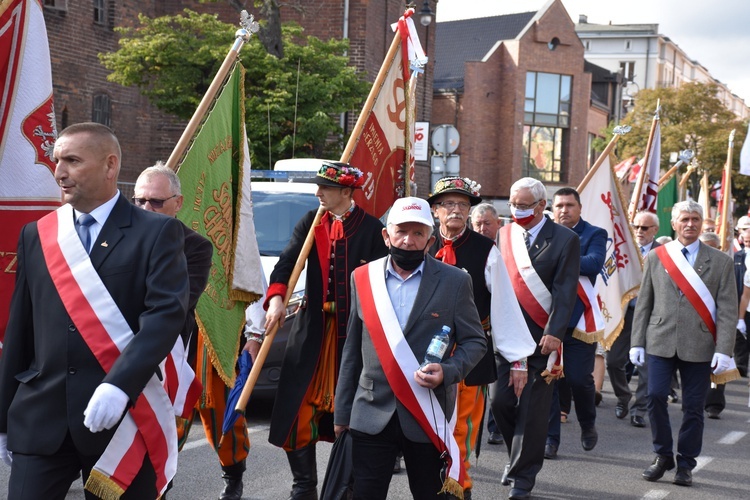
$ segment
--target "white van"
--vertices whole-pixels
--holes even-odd
[[[267,281],[278,260],[280,254],[288,244],[296,224],[307,212],[318,208],[319,202],[315,195],[318,185],[305,181],[313,178],[319,169],[323,160],[317,159],[278,160],[273,171],[253,171],[253,179],[264,178],[268,181],[251,181],[254,219],[257,239],[264,273]],[[259,398],[274,398],[286,344],[296,311],[304,295],[306,273],[303,269],[287,308],[287,315],[284,325],[277,333],[253,392],[253,396]]]

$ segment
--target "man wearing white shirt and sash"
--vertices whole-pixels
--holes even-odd
[[[654,482],[678,465],[673,484],[692,486],[692,470],[701,451],[704,422],[703,408],[711,376],[726,374],[734,364],[731,358],[734,346],[737,311],[737,292],[734,283],[733,261],[727,255],[700,242],[703,213],[701,205],[691,200],[675,204],[672,210],[672,223],[677,239],[650,252],[646,259],[640,291],[634,315],[630,355],[631,361],[638,366],[648,362],[648,410],[656,456],[651,466],[643,472],[643,479]],[[672,375],[678,369],[682,383],[683,417],[678,439],[676,461],[673,450],[673,440],[667,404]]]
[[[546,203],[546,189],[540,181],[530,178],[522,178],[511,185],[509,203],[514,222],[500,229],[500,249],[516,296],[531,335],[538,346],[532,355],[522,359],[511,360],[497,353],[498,377],[492,397],[492,411],[508,447],[510,463],[506,466],[502,481],[504,485],[512,484],[508,498],[515,499],[529,498],[537,475],[543,464],[553,386],[548,382],[561,375],[562,367],[554,362],[558,357],[576,301],[580,270],[580,245],[578,235],[566,227],[555,223],[543,214]]]
[[[434,239],[430,207],[423,199],[409,197],[397,200],[389,213],[383,236],[390,255],[360,267],[352,273],[352,305],[336,391],[337,397],[334,419],[337,436],[346,429],[351,430],[354,485],[354,499],[386,499],[395,459],[399,451],[403,452],[412,495],[416,499],[435,499],[445,492],[463,499],[464,468],[453,432],[456,386],[483,356],[486,346],[482,325],[472,299],[472,288],[469,274],[425,255]],[[434,335],[440,332],[444,325],[450,328],[449,341],[441,362],[420,366]]]

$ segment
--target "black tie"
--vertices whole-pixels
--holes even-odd
[[[91,241],[91,237],[89,227],[96,221],[94,217],[86,213],[82,213],[78,218],[76,222],[76,230],[87,253],[89,253],[89,249]]]
[[[689,256],[689,252],[688,249],[684,247],[681,251],[685,258],[689,261],[688,254]]]
[[[523,233],[525,243],[527,250],[530,248],[530,233],[527,231],[525,231],[524,234]]]

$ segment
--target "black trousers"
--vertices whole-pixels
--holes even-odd
[[[510,467],[508,477],[514,487],[531,491],[535,484],[535,479],[543,464],[550,408],[552,400],[553,385],[546,382],[540,374],[546,369],[547,356],[532,356],[528,358],[528,381],[519,399],[515,395],[513,387],[508,385],[510,374],[510,363],[499,355],[495,355],[498,366],[499,378],[495,384],[492,400],[492,411],[509,451]]]
[[[354,500],[383,500],[387,498],[395,460],[399,452],[403,452],[411,493],[415,500],[430,500],[448,497],[437,493],[442,489],[441,469],[443,464],[440,451],[431,443],[418,443],[406,439],[401,429],[397,413],[395,414],[380,434],[373,435],[350,429],[352,440],[352,453],[354,484]],[[461,457],[454,457],[455,461]]]
[[[14,453],[8,490],[8,500],[64,500],[73,481],[80,470],[84,485],[99,456],[80,455],[69,434],[59,450],[52,456],[30,455]],[[143,500],[157,497],[155,471],[146,455],[143,465],[131,485],[121,498],[123,500]],[[85,499],[90,500],[100,498],[85,490]]]

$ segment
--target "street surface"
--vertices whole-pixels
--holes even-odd
[[[750,451],[748,395],[747,378],[729,384],[726,391],[727,405],[719,420],[706,419],[703,451],[694,474],[694,486],[690,488],[672,485],[673,471],[667,473],[660,481],[652,483],[642,480],[641,473],[653,459],[649,428],[633,428],[628,419],[618,420],[614,415],[615,400],[608,379],[604,385],[604,398],[598,409],[597,427],[599,431],[599,442],[594,450],[585,453],[580,446],[580,432],[573,412],[568,424],[562,424],[562,441],[557,460],[546,460],[532,494],[536,499],[669,499],[690,500],[750,498]],[[251,401],[248,419],[252,445],[244,483],[246,500],[284,500],[288,498],[291,482],[291,474],[283,451],[267,443],[270,408],[268,401]],[[216,499],[223,486],[217,459],[205,440],[200,424],[196,421],[189,440],[181,454],[174,487],[167,496],[168,500],[191,500]],[[474,480],[473,500],[507,498],[508,488],[500,484],[501,472],[508,458],[505,445],[487,445],[485,431],[478,461],[474,460],[471,474]],[[406,473],[394,475],[390,490],[389,499],[411,499]],[[319,486],[323,479],[331,444],[318,444]],[[9,469],[0,463],[0,498],[6,494]],[[82,486],[78,480],[73,486],[66,499],[79,500],[84,498]],[[679,426],[680,403],[670,404],[673,429]]]

